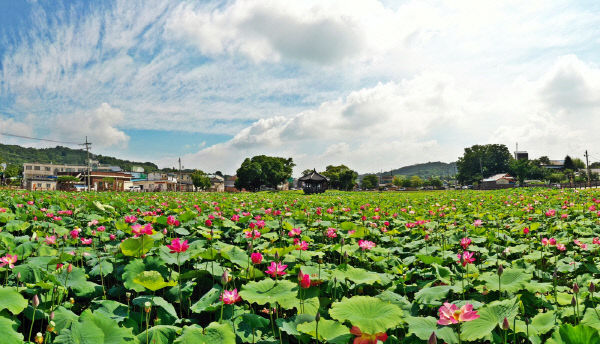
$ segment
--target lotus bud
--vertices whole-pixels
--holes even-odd
[[[71,263],[70,262],[67,268],[67,273],[71,273],[73,269],[73,267]]]
[[[525,317],[524,320],[527,326],[529,323],[529,318],[527,317]]]
[[[573,292],[577,294],[578,292],[579,294],[579,287],[577,283],[574,283],[573,286]]]
[[[54,311],[52,311],[49,316],[50,320],[53,320],[55,316],[55,315]]]
[[[345,243],[345,239],[343,238],[341,238],[341,245],[343,246]]]
[[[21,274],[19,271],[17,274],[17,279],[20,280],[21,278]]]
[[[344,252],[344,260],[347,261],[348,259],[348,253],[346,252]]]
[[[318,311],[315,317],[315,321],[318,322],[320,321],[320,314]]]
[[[432,332],[428,340],[428,344],[437,344],[437,338],[435,332]]]
[[[149,313],[151,309],[151,303],[147,301],[144,304],[144,311],[147,313]]]
[[[497,272],[499,276],[501,276],[504,270],[503,266],[501,263],[498,267]]]
[[[509,330],[510,328],[510,326],[507,318],[505,317],[503,321],[502,328],[504,330]]]
[[[224,270],[224,271],[221,277],[221,282],[224,286],[229,282],[230,278],[229,273],[228,275],[228,270]]]
[[[274,257],[276,261],[279,261],[279,256],[278,251],[276,251]]]
[[[594,293],[595,289],[595,286],[593,282],[590,282],[589,289],[590,293]]]
[[[574,306],[576,305],[576,300],[574,296],[573,296],[571,301],[571,305]]]
[[[558,272],[555,270],[553,274],[553,279],[558,279]]]
[[[33,298],[32,303],[35,309],[36,308],[38,307],[40,303],[38,295],[36,293]]]

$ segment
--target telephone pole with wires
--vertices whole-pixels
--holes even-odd
[[[589,165],[589,157],[587,149],[585,152],[586,163],[587,177],[588,186],[591,186],[591,177]]]
[[[85,146],[85,147],[87,154],[87,181],[88,191],[91,191],[90,179],[91,169],[91,164],[89,152],[91,146],[91,142],[88,142],[88,139],[86,135],[85,139],[85,143],[79,145]]]

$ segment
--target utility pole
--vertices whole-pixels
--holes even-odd
[[[587,176],[588,186],[591,186],[591,182],[590,177],[592,176],[590,175],[589,160],[588,152],[586,149],[585,154],[586,162]]]
[[[482,160],[480,156],[479,158],[480,170],[482,178],[484,178],[482,166]]]
[[[91,144],[91,142],[88,142],[88,140],[87,136],[86,136],[84,145],[87,152],[87,181],[88,191],[92,190],[91,189],[90,180],[91,169],[91,165],[89,151]]]

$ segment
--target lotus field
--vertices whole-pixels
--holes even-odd
[[[295,192],[242,194],[195,193],[81,193],[0,191],[0,344],[24,343],[339,343],[371,344],[380,343],[600,343],[600,278],[600,192],[595,190],[562,190],[531,189],[520,190],[401,193],[335,193],[307,196]]]

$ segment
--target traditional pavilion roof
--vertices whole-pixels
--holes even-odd
[[[316,169],[312,169],[314,170],[310,173],[299,178],[298,180],[301,181],[315,181],[317,182],[322,181],[328,181],[328,178],[316,172]]]

